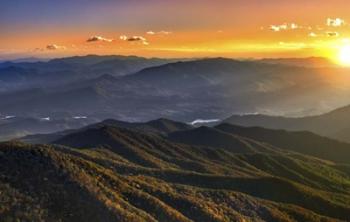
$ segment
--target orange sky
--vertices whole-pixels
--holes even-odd
[[[42,57],[50,57],[91,54],[131,54],[150,57],[195,57],[202,56],[251,57],[290,57],[323,56],[335,58],[339,49],[350,43],[350,15],[347,10],[350,6],[350,2],[341,0],[326,1],[318,0],[303,1],[251,0],[219,0],[215,1],[203,0],[180,0],[176,1],[164,0],[150,0],[146,1],[128,0],[104,0],[94,1],[84,0],[68,1],[17,0],[3,3],[0,13],[0,58],[14,58],[31,56]]]

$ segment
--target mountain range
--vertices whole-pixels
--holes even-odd
[[[0,208],[0,217],[10,221],[15,215],[17,219],[31,221],[200,221],[348,221],[350,213],[349,203],[350,197],[350,144],[342,143],[306,132],[298,133],[257,128],[244,128],[225,123],[214,127],[203,127],[194,128],[186,124],[164,119],[160,119],[144,123],[132,123],[110,120],[58,135],[45,145],[35,144],[30,145],[17,141],[0,143],[0,191],[2,195],[2,204]],[[270,138],[282,138],[277,141]],[[322,148],[316,150],[314,145]],[[332,154],[339,153],[338,157]]]
[[[349,104],[349,80],[348,69],[332,66],[330,61],[322,58],[243,60],[238,60],[223,58],[171,59],[145,58],[133,56],[105,56],[90,55],[63,58],[34,62],[6,62],[0,64],[0,131],[2,127],[7,133],[0,136],[0,140],[9,139],[32,134],[61,131],[75,125],[67,122],[76,122],[74,117],[85,117],[84,123],[71,128],[81,127],[88,124],[111,118],[132,122],[146,122],[152,119],[167,118],[185,122],[192,122],[198,119],[208,120],[213,119],[217,121],[226,119],[230,114],[238,113],[237,118],[248,113],[262,113],[269,115],[293,116],[293,125],[300,120],[294,121],[295,116],[316,115],[327,112],[337,107]],[[323,127],[326,123],[320,126],[311,127],[314,120],[306,121],[307,127],[287,127],[284,129],[309,130],[316,133],[345,141],[348,136],[344,117],[339,117],[333,128]],[[45,125],[36,123],[23,129],[26,118],[39,119],[49,117]],[[2,125],[5,116],[14,116],[18,117],[9,130],[10,125]],[[51,120],[62,121],[67,124],[57,124]],[[52,125],[53,130],[48,130],[48,125]],[[269,125],[261,125],[270,129]],[[322,132],[329,128],[329,132]]]
[[[53,118],[60,118],[57,113],[64,113],[74,116],[91,116],[100,120],[112,118],[130,121],[146,121],[161,117],[188,122],[197,119],[222,119],[233,113],[241,113],[260,112],[274,114],[293,115],[316,114],[328,111],[333,107],[350,103],[347,69],[336,67],[325,67],[293,66],[278,62],[271,64],[267,62],[238,60],[222,58],[210,58],[186,60],[164,59],[148,59],[139,57],[107,56],[101,56],[89,55],[89,56],[54,59],[47,62],[25,63],[2,63],[0,70],[0,80],[1,89],[0,112],[4,115],[25,116],[49,116]],[[314,97],[320,98],[315,104]],[[132,119],[128,113],[133,112]]]
[[[349,132],[350,100],[349,69],[340,67],[323,58],[240,60],[220,58],[165,59],[130,56],[103,56],[90,55],[38,61],[33,59],[0,63],[0,141],[0,163],[0,221],[31,221],[74,222],[78,221],[173,222],[229,222],[233,221],[242,222],[293,222],[300,221],[321,222],[350,221],[350,136]]]

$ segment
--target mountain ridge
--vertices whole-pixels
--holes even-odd
[[[210,221],[221,222],[250,220],[255,221],[282,221],[286,222],[303,221],[346,221],[350,212],[349,204],[350,190],[350,177],[344,165],[323,160],[284,149],[246,137],[232,137],[243,141],[252,148],[238,153],[228,147],[230,143],[232,147],[237,147],[235,142],[227,142],[227,148],[211,143],[202,136],[198,137],[190,131],[208,132],[212,135],[225,135],[229,133],[216,129],[210,130],[206,127],[176,131],[186,134],[192,140],[186,141],[175,141],[165,135],[150,133],[148,129],[138,130],[102,124],[98,127],[90,127],[70,133],[47,145],[31,145],[15,142],[0,143],[0,191],[10,200],[17,198],[17,211],[22,212],[30,205],[36,214],[17,214],[22,219],[32,220],[39,217],[43,220],[75,221],[79,220],[92,221],[103,214],[104,221]],[[5,213],[0,209],[0,216],[10,217],[15,209],[7,200]],[[49,196],[55,199],[57,204],[62,204],[67,207],[63,211],[60,206],[50,204]],[[20,190],[20,194],[13,193],[14,189]],[[160,118],[159,123],[169,122]],[[89,204],[80,207],[83,202]],[[198,146],[191,141],[197,141]],[[89,214],[83,214],[87,209]]]
[[[332,138],[347,142],[349,142],[349,135],[348,127],[350,123],[350,119],[348,117],[350,113],[350,105],[344,106],[326,113],[314,116],[298,117],[291,118],[291,117],[261,115],[234,115],[223,121],[225,122],[245,126],[259,126],[267,128],[292,130],[296,131],[304,130],[311,131],[318,134]]]

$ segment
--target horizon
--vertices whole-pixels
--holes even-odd
[[[350,19],[344,6],[350,3],[342,0],[330,1],[317,1],[317,9],[313,0],[302,4],[298,1],[291,2],[270,0],[262,5],[256,0],[248,2],[239,0],[234,2],[223,0],[217,2],[192,0],[186,4],[182,1],[166,1],[152,0],[148,2],[128,1],[119,0],[85,1],[87,0],[51,2],[17,0],[3,3],[2,7],[4,12],[0,14],[0,23],[2,30],[0,37],[0,59],[15,59],[29,57],[49,58],[79,56],[90,54],[104,55],[108,54],[133,55],[144,57],[175,58],[222,57],[233,58],[288,58],[325,57],[343,65],[350,65],[350,23]],[[254,13],[254,17],[245,18]]]
[[[294,57],[236,57],[214,56],[210,56],[194,57],[196,56],[190,57],[192,56],[186,57],[167,57],[147,56],[143,56],[132,54],[83,54],[79,55],[72,55],[47,57],[33,56],[26,57],[6,58],[1,58],[0,56],[0,62],[16,62],[17,60],[21,61],[22,60],[31,60],[29,59],[47,61],[58,59],[63,59],[75,57],[83,57],[94,56],[103,57],[114,56],[119,57],[117,56],[124,57],[136,57],[150,59],[166,59],[173,60],[190,59],[198,60],[205,59],[219,59],[219,58],[235,60],[240,61],[256,61],[263,60],[268,59],[266,60],[272,59],[270,60],[289,59],[325,59],[331,62],[334,62],[335,65],[341,65],[342,64],[338,64],[331,59],[327,57],[320,56],[316,56]]]

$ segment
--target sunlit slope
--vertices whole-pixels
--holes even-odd
[[[220,130],[205,131],[205,135],[214,138],[227,138],[224,148],[219,144],[204,144],[200,146],[169,141],[166,136],[146,133],[138,131],[110,126],[103,126],[72,133],[54,142],[62,145],[27,145],[19,143],[3,143],[0,147],[0,188],[5,200],[0,210],[0,215],[6,218],[15,216],[22,219],[37,221],[41,219],[45,221],[94,221],[103,219],[103,221],[335,221],[340,220],[347,221],[350,214],[350,185],[349,172],[346,166],[285,150],[246,137],[236,136],[226,137],[227,133]],[[234,148],[241,145],[239,152]],[[35,210],[28,212],[27,207]],[[193,141],[202,137],[193,137]]]

